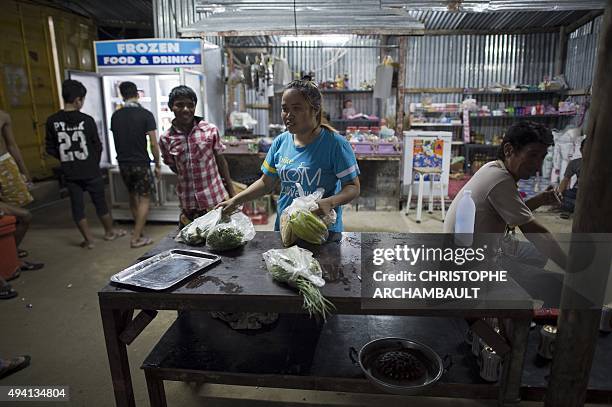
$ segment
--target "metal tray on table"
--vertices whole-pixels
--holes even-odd
[[[158,254],[133,265],[126,269],[112,276],[110,280],[115,283],[155,290],[163,290],[169,288],[197,272],[210,267],[220,262],[220,257],[209,253],[194,250],[172,249]]]

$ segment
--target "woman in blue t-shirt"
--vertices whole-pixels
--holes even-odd
[[[280,181],[281,189],[275,226],[276,231],[280,230],[279,223],[280,215],[292,202],[295,197],[299,196],[296,184],[300,184],[306,194],[314,193],[319,187],[324,189],[323,198],[318,201],[319,208],[316,213],[320,215],[327,215],[334,208],[337,213],[337,221],[329,227],[331,232],[342,232],[343,228],[341,206],[354,200],[360,194],[359,171],[356,159],[349,142],[332,128],[322,123],[322,94],[308,76],[303,79],[292,81],[286,88],[282,97],[282,119],[288,130],[277,137],[272,144],[262,165],[262,177],[242,192],[220,204],[226,213],[232,213],[243,203],[257,198],[272,191],[278,179]]]

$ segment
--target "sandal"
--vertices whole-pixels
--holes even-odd
[[[104,238],[104,240],[108,241],[112,241],[120,237],[122,237],[126,235],[128,233],[124,230],[120,229],[118,230],[113,231],[113,233],[109,236],[105,235]]]
[[[81,248],[85,248],[90,249],[90,250],[94,248],[94,246],[93,242],[85,240],[84,241],[79,244],[79,245]]]
[[[29,254],[29,252],[25,250],[19,249],[18,248],[17,253],[18,257],[20,258],[27,257]]]
[[[0,378],[2,378],[23,369],[29,365],[31,360],[30,356],[26,355],[22,355],[24,356],[19,356],[12,359],[5,359],[1,365],[0,363]],[[3,364],[6,363],[6,365]]]
[[[29,271],[41,269],[44,267],[44,263],[31,262],[27,261],[22,261],[22,265],[20,267],[20,271]]]
[[[18,294],[11,286],[7,284],[7,285],[0,287],[0,299],[10,299],[16,297]]]
[[[131,245],[130,243],[131,248],[139,248],[144,246],[149,245],[153,243],[153,239],[152,239],[148,237],[142,237],[136,241],[131,241]]]

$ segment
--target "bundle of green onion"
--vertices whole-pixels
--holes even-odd
[[[322,295],[318,287],[314,285],[311,281],[301,275],[295,276],[278,265],[274,265],[269,270],[274,280],[281,282],[284,282],[294,287],[298,290],[299,294],[303,296],[303,308],[308,311],[310,316],[321,316],[325,321],[327,316],[336,307]],[[316,261],[312,262],[311,267],[320,267]]]

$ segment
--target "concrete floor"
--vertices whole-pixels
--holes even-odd
[[[30,259],[46,262],[45,269],[25,273],[11,283],[20,295],[15,299],[0,302],[0,356],[28,354],[33,358],[31,366],[0,381],[0,385],[69,385],[71,393],[71,402],[56,405],[87,406],[114,406],[113,395],[98,307],[97,291],[107,283],[110,276],[129,265],[148,248],[130,249],[128,236],[112,242],[102,242],[102,229],[89,204],[88,213],[97,241],[94,250],[81,249],[78,245],[80,237],[70,218],[69,202],[65,199],[34,211],[33,225],[21,247],[30,251]],[[399,399],[392,396],[371,397],[313,392],[259,389],[238,389],[231,386],[197,386],[180,383],[165,382],[169,405],[189,407],[204,404],[208,406],[299,405],[319,405],[327,400],[334,405],[356,405],[466,406],[495,406],[495,402],[467,400],[425,399],[416,397]],[[440,232],[442,227],[438,211],[432,215],[424,214],[424,220],[420,225],[413,222],[414,211],[409,218],[398,212],[347,212],[345,216],[346,229],[352,231]],[[148,406],[144,377],[139,368],[143,359],[176,316],[175,312],[160,312],[157,318],[129,348],[130,362],[137,406]],[[569,232],[572,221],[560,220],[557,214],[544,214],[538,217],[555,232]],[[157,240],[174,229],[174,225],[152,224],[147,227],[147,234]],[[217,398],[229,393],[241,399],[223,403]],[[51,403],[23,403],[19,406],[40,406]],[[283,400],[283,404],[272,403],[271,400]],[[272,229],[272,220],[269,225],[259,229]],[[252,402],[253,397],[262,400],[258,403]],[[129,229],[131,225],[124,223],[123,228]]]

